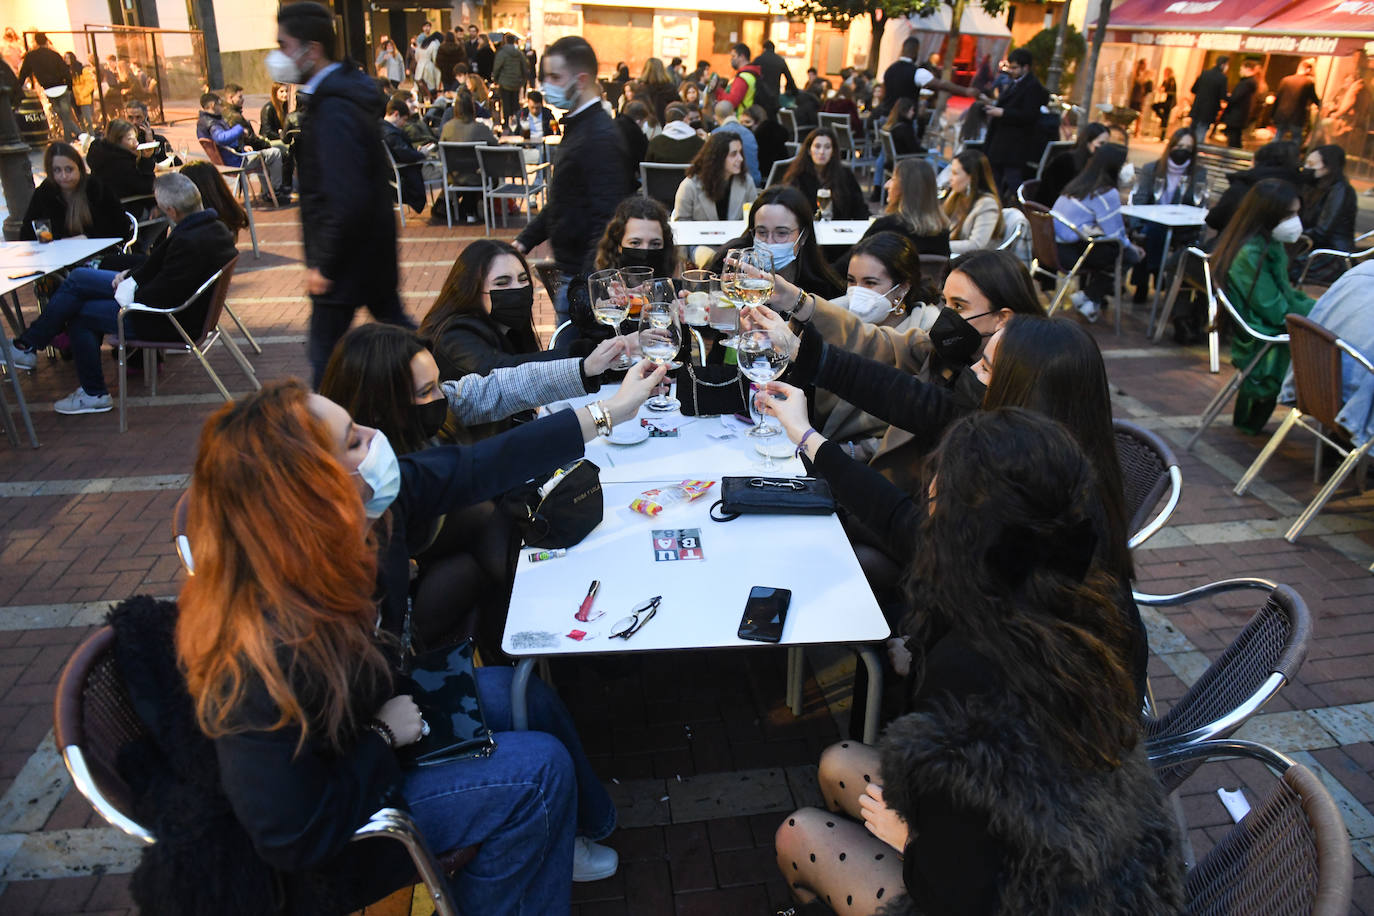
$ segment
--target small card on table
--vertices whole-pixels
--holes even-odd
[[[652,531],[653,544],[656,561],[663,562],[704,559],[699,528],[691,529],[657,529]]]

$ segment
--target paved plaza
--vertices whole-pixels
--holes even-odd
[[[170,539],[170,512],[186,482],[200,424],[222,401],[194,361],[169,356],[154,399],[134,378],[127,434],[119,434],[117,413],[67,418],[51,412],[51,403],[76,385],[72,364],[44,358],[24,383],[42,448],[0,446],[0,757],[0,913],[131,913],[126,878],[137,857],[137,844],[103,823],[71,786],[52,744],[52,698],[64,660],[115,601],[138,593],[175,596],[181,573]],[[622,866],[615,878],[574,889],[575,914],[763,915],[787,897],[772,859],[772,834],[783,815],[797,805],[818,803],[814,765],[821,749],[847,732],[851,657],[809,653],[803,716],[796,718],[784,707],[784,653],[758,650],[553,665],[553,679],[574,711],[591,757],[620,803],[621,827],[608,841],[621,852]],[[1183,500],[1169,525],[1137,553],[1140,590],[1162,594],[1241,574],[1272,578],[1296,588],[1311,608],[1315,636],[1300,675],[1241,733],[1292,754],[1318,772],[1341,808],[1353,838],[1356,912],[1374,914],[1374,573],[1374,496],[1345,487],[1294,546],[1281,536],[1313,494],[1311,440],[1295,433],[1245,497],[1230,490],[1264,442],[1233,430],[1226,413],[1190,454],[1181,451],[1202,407],[1227,376],[1207,374],[1205,350],[1147,343],[1139,308],[1116,337],[1106,319],[1092,328],[1107,358],[1117,415],[1158,431],[1178,447],[1184,476]],[[296,206],[257,212],[262,258],[254,259],[245,233],[229,301],[264,346],[254,360],[261,378],[306,375],[304,270]],[[1181,695],[1244,625],[1254,607],[1252,594],[1239,593],[1178,610],[1146,611],[1154,651],[1150,670],[1156,697],[1165,704]],[[458,251],[482,229],[433,227],[416,218],[400,234],[402,301],[417,319],[429,307]],[[1252,803],[1265,784],[1253,766],[1216,764],[1201,769],[1180,792],[1195,855],[1202,856],[1232,823],[1215,790],[1243,787]],[[222,349],[211,358],[232,390],[244,391],[244,380]],[[541,334],[551,331],[552,311],[541,288],[535,302]]]

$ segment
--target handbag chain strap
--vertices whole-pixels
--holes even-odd
[[[729,387],[736,384],[741,380],[742,376],[737,372],[736,376],[729,380],[718,383],[714,383],[698,379],[691,364],[687,364],[686,369],[694,387],[698,385],[711,388],[722,388]]]

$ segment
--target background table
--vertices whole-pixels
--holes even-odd
[[[761,460],[744,436],[718,443],[706,434],[723,428],[717,418],[688,418],[641,409],[640,416],[683,425],[678,438],[650,439],[635,447],[589,443],[588,457],[602,467],[604,520],[588,537],[559,558],[530,562],[531,547],[521,548],[502,646],[505,653],[520,659],[512,689],[517,728],[524,727],[524,693],[533,664],[539,658],[626,652],[761,647],[770,644],[741,640],[736,634],[751,586],[789,588],[793,594],[780,645],[789,647],[788,705],[800,709],[801,646],[824,644],[853,644],[870,670],[864,740],[875,741],[883,670],[873,646],[891,633],[865,578],[837,516],[745,516],[724,524],[710,520],[709,507],[719,498],[722,475],[762,475]],[[627,507],[643,490],[691,478],[718,481],[705,496],[651,518]],[[699,528],[704,559],[656,562],[653,530]],[[605,635],[638,604],[660,594],[664,599],[654,618],[629,640],[611,639]],[[594,579],[601,582],[594,608],[605,616],[584,624],[573,617]],[[789,459],[772,476],[792,476],[801,471],[800,461]],[[530,645],[528,633],[549,634],[546,645]],[[565,635],[576,628],[594,635],[580,642]]]
[[[1157,343],[1160,338],[1159,328],[1155,328],[1155,320],[1164,286],[1164,274],[1175,229],[1186,228],[1200,228],[1205,226],[1206,208],[1175,204],[1164,204],[1142,205],[1128,204],[1121,207],[1121,215],[1156,224],[1165,227],[1165,240],[1157,275],[1147,331]],[[1160,316],[1160,327],[1166,320],[1165,316]]]
[[[670,222],[675,243],[679,245],[703,245],[718,246],[743,235],[747,228],[747,220],[705,221],[684,221]],[[818,245],[851,245],[859,241],[872,223],[871,220],[822,220],[814,224]]]

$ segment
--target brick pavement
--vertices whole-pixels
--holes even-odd
[[[0,913],[127,913],[130,850],[69,788],[48,739],[53,691],[62,663],[110,602],[138,592],[174,595],[180,572],[168,539],[168,514],[190,464],[198,425],[220,401],[197,365],[169,357],[154,401],[137,389],[128,434],[119,435],[116,416],[58,417],[48,405],[75,385],[71,366],[45,361],[24,382],[43,447],[10,449],[0,477],[0,735]],[[847,659],[811,654],[804,716],[795,720],[782,704],[783,663],[779,652],[693,654],[592,666],[554,666],[555,680],[574,710],[598,770],[612,785],[622,812],[622,828],[612,838],[625,863],[616,878],[574,891],[578,914],[758,914],[781,902],[786,892],[771,863],[771,834],[784,811],[815,799],[814,761],[845,721]],[[1312,493],[1309,444],[1298,435],[1272,460],[1255,492],[1236,498],[1229,488],[1263,442],[1235,432],[1222,418],[1192,454],[1181,454],[1185,497],[1170,526],[1138,555],[1142,591],[1167,592],[1233,575],[1266,575],[1296,587],[1312,608],[1316,629],[1308,662],[1253,726],[1252,733],[1316,766],[1335,791],[1356,839],[1356,911],[1374,914],[1374,684],[1368,660],[1374,641],[1374,619],[1368,613],[1374,589],[1374,497],[1344,490],[1296,546],[1281,541],[1281,532]],[[261,261],[245,249],[230,300],[265,345],[255,362],[263,378],[305,373],[305,318],[297,210],[260,211]],[[1092,328],[1106,352],[1118,412],[1182,442],[1190,419],[1225,377],[1207,375],[1202,351],[1147,344],[1135,318],[1118,340],[1103,323]],[[1160,701],[1175,700],[1244,623],[1251,609],[1242,599],[1226,596],[1186,610],[1165,609],[1153,619],[1151,676]],[[407,308],[418,317],[431,301],[458,249],[482,229],[430,227],[413,219],[401,235],[402,289]],[[1263,784],[1245,765],[1219,765],[1202,770],[1181,793],[1196,850],[1209,848],[1229,822],[1213,790]],[[212,357],[232,390],[244,388],[229,357]],[[542,289],[537,296],[538,320],[547,334],[552,318]]]

